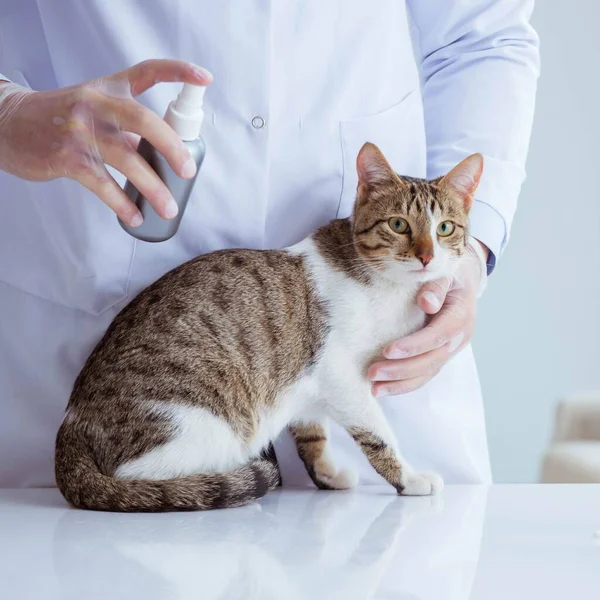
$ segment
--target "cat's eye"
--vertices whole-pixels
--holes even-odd
[[[446,221],[439,224],[437,228],[437,234],[441,237],[448,237],[454,232],[456,227],[454,223],[450,221]]]
[[[397,233],[405,234],[410,232],[410,228],[408,222],[404,219],[398,217],[394,217],[389,220],[389,225],[392,230]]]

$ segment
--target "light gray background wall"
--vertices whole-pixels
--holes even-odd
[[[541,39],[542,73],[539,84],[536,115],[527,169],[528,178],[523,188],[510,243],[480,305],[478,323],[474,343],[484,395],[493,472],[496,482],[529,482],[538,480],[541,455],[552,433],[554,404],[559,397],[577,390],[600,389],[600,200],[598,178],[600,171],[600,36],[597,25],[600,20],[600,2],[596,0],[537,0],[533,23]]]

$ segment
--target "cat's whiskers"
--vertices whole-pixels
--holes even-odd
[[[344,244],[340,244],[336,246],[339,248],[344,248],[352,246],[355,246],[356,244],[353,240],[352,242]]]

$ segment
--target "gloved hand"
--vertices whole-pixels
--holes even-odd
[[[486,268],[487,248],[476,240],[471,239],[453,278],[442,278],[424,284],[417,295],[417,303],[427,314],[434,315],[423,329],[390,344],[384,350],[384,359],[376,362],[368,368],[368,377],[373,382],[372,389],[374,396],[384,396],[408,393],[419,388],[432,379],[451,358],[469,343],[474,329],[477,303],[487,281]]]
[[[207,71],[188,62],[172,60],[149,60],[110,76],[70,87],[49,91],[35,91],[10,83],[0,83],[0,169],[27,180],[46,181],[61,177],[75,179],[89,189],[114,211],[121,220],[135,227],[142,223],[142,215],[132,201],[128,199],[104,165],[110,165],[122,173],[146,196],[156,212],[165,218],[173,218],[177,213],[177,206],[166,186],[136,151],[140,136],[148,140],[166,159],[175,172],[184,178],[194,177],[196,166],[183,142],[162,118],[133,99],[159,82],[182,82],[200,85],[210,85],[213,76]]]

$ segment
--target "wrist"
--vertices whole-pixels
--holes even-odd
[[[489,254],[489,249],[477,239],[470,236],[466,249],[469,254],[473,257],[473,259],[477,264],[479,270],[477,280],[477,299],[483,294],[487,284],[487,262]]]
[[[489,249],[485,244],[476,238],[470,236],[469,241],[472,244],[477,248],[479,248],[482,250],[485,263],[487,264],[489,257],[490,250]]]

